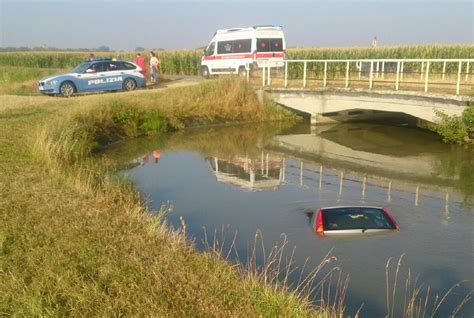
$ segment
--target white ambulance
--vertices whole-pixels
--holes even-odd
[[[260,68],[269,63],[271,67],[280,67],[284,66],[284,60],[286,49],[284,34],[281,26],[255,26],[247,28],[238,28],[219,30],[215,33],[207,48],[203,51],[203,55],[201,61],[201,75],[207,78],[211,75],[239,73],[244,76],[251,70],[256,68]]]

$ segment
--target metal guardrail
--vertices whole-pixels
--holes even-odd
[[[428,92],[430,83],[430,69],[434,63],[442,63],[442,67],[441,76],[444,81],[447,73],[447,63],[453,63],[457,64],[456,81],[452,83],[455,88],[456,95],[460,95],[461,80],[462,70],[465,64],[465,80],[469,80],[470,70],[470,63],[474,63],[474,59],[349,59],[347,60],[284,60],[284,87],[288,87],[289,64],[294,64],[303,63],[303,69],[302,87],[307,87],[307,72],[309,64],[323,64],[323,74],[322,81],[323,87],[327,87],[328,79],[328,64],[345,64],[345,83],[344,87],[348,88],[351,81],[350,74],[351,65],[358,70],[358,78],[360,79],[363,72],[363,64],[370,65],[368,72],[368,83],[369,89],[373,88],[374,79],[380,77],[384,78],[389,72],[385,72],[385,67],[387,63],[396,63],[396,68],[394,84],[394,89],[399,90],[400,84],[403,80],[405,65],[407,63],[421,64],[419,73],[421,82],[424,86],[424,92]],[[262,87],[271,86],[271,70],[283,67],[272,66],[273,62],[269,60],[263,66],[261,70],[262,78]],[[247,73],[247,81],[249,77]]]

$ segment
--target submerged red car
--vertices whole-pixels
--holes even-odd
[[[312,224],[315,231],[319,236],[326,236],[352,234],[360,234],[379,233],[389,231],[399,230],[400,227],[391,214],[385,208],[368,206],[342,206],[340,207],[334,207],[320,208],[314,216]]]

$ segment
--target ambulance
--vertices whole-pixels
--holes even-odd
[[[229,74],[237,73],[244,76],[250,71],[264,66],[269,64],[272,67],[283,67],[286,49],[285,39],[282,26],[254,26],[246,28],[237,28],[217,30],[209,44],[203,52],[201,63],[201,75],[207,79],[210,75]]]

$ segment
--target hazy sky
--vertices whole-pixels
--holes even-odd
[[[113,49],[132,49],[136,47],[175,49],[194,48],[206,45],[217,28],[242,27],[260,24],[276,24],[284,27],[288,46],[338,47],[345,46],[368,46],[376,34],[381,45],[431,43],[473,43],[474,1],[445,0],[441,1],[397,1],[391,0],[365,1],[320,0],[270,1],[266,0],[252,1],[209,0],[205,1],[97,0],[0,0],[0,46],[49,46],[65,48],[94,47],[106,45]]]

